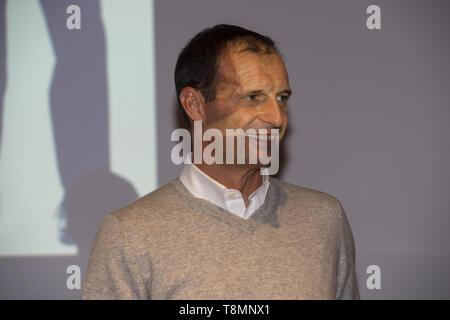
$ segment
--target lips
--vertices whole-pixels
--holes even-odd
[[[267,142],[269,143],[275,139],[278,138],[278,135],[269,135],[271,134],[266,135],[262,135],[246,134],[245,136],[249,137],[252,140],[256,140],[262,142]]]
[[[272,145],[272,140],[275,139],[275,136],[265,135],[255,135],[249,134],[251,135],[246,135],[249,139],[249,143],[255,147],[260,148],[262,147],[267,150],[268,149],[270,149]]]
[[[259,129],[263,132],[257,133],[251,133],[252,131],[254,132],[258,132],[258,130],[254,129],[250,130],[247,130],[251,132],[240,131],[242,132],[235,132],[230,136],[239,137],[248,137],[249,141],[253,142],[252,143],[269,144],[276,140],[280,138],[279,132],[270,132],[273,130]]]

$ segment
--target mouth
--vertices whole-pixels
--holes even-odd
[[[248,142],[251,147],[252,145],[253,150],[259,150],[263,148],[268,151],[274,145],[276,140],[279,136],[277,135],[256,134],[255,134],[246,134],[246,137],[248,137]]]
[[[265,143],[265,142],[269,143],[279,138],[279,136],[278,134],[274,135],[268,134],[245,134],[246,137],[249,137],[250,140],[254,140],[259,141]]]

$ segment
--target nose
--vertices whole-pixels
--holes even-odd
[[[276,98],[269,100],[265,105],[265,108],[260,116],[260,120],[270,124],[274,127],[280,127],[283,121],[282,112],[280,109],[280,107]]]

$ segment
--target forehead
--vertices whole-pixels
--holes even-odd
[[[250,51],[240,51],[237,49],[229,49],[219,58],[216,79],[217,86],[222,88],[230,86],[237,88],[245,89],[250,87],[273,86],[288,86],[288,75],[284,64],[280,56],[276,53],[258,53]]]

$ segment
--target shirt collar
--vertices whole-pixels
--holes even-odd
[[[183,184],[191,193],[194,197],[203,199],[209,201],[222,208],[245,219],[249,218],[264,202],[269,186],[269,179],[268,175],[263,175],[263,184],[249,196],[249,206],[245,208],[245,203],[240,191],[235,189],[229,189],[217,181],[213,179],[193,164],[185,163],[179,178]]]

